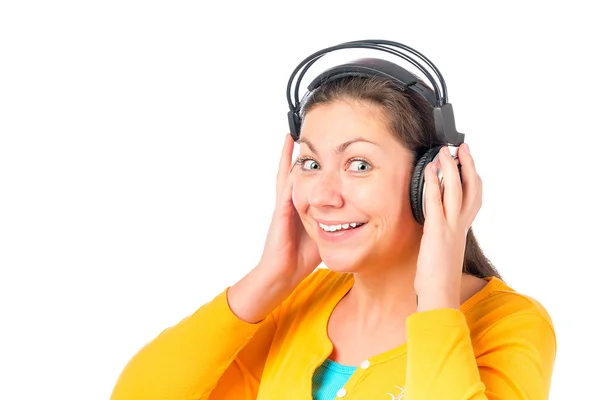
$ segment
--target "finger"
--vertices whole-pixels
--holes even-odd
[[[293,195],[294,181],[294,177],[292,174],[288,174],[285,181],[280,194],[279,204],[285,207],[292,205],[293,203],[292,199]]]
[[[467,225],[470,227],[482,205],[482,182],[475,166],[474,160],[467,145],[463,143],[459,148],[458,154],[461,167],[461,173],[463,184],[463,192],[462,217]]]
[[[276,199],[278,199],[288,180],[288,176],[290,171],[292,155],[293,154],[294,144],[293,138],[288,134],[286,134],[281,156],[277,175],[276,188]]]
[[[442,201],[439,179],[436,173],[437,168],[435,162],[431,162],[427,166],[425,173],[425,209],[426,211],[425,226],[436,225],[444,222],[444,211]]]
[[[445,212],[445,216],[449,223],[453,224],[460,219],[461,215],[463,192],[457,164],[457,162],[450,153],[448,146],[444,146],[440,151],[439,158],[442,170],[444,190],[443,191],[443,207]]]
[[[275,208],[274,212],[277,217],[285,221],[292,221],[291,218],[298,215],[293,202],[294,182],[294,178],[295,178],[293,174],[289,174],[285,183],[278,198]]]

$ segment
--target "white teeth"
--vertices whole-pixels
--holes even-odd
[[[324,230],[328,232],[334,232],[340,230],[354,228],[355,228],[364,224],[363,223],[359,223],[353,222],[352,223],[348,223],[333,225],[327,225],[320,223],[319,224],[320,227]]]

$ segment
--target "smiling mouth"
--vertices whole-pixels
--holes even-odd
[[[319,223],[319,227],[323,230],[327,232],[333,232],[349,230],[355,229],[360,227],[364,225],[366,223],[356,222],[349,222],[351,223],[346,223],[334,225],[328,225],[321,223]]]

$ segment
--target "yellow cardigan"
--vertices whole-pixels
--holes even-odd
[[[332,346],[327,335],[327,323],[334,306],[349,290],[353,283],[353,275],[336,273],[325,269],[317,269],[265,320],[254,325],[238,320],[228,307],[226,290],[176,325],[165,330],[138,352],[125,367],[116,384],[110,400],[214,400],[221,399],[244,400],[310,400],[313,371],[331,354]],[[556,351],[556,339],[551,319],[545,309],[534,299],[517,293],[498,278],[492,277],[484,288],[461,305],[461,309],[438,309],[412,314],[406,321],[406,343],[362,362],[338,396],[347,400],[484,400],[543,400],[548,398]]]

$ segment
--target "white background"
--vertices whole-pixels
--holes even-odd
[[[326,1],[281,2],[273,7],[260,2],[201,5],[200,1],[58,1],[36,2],[12,0],[0,4],[0,399],[107,399],[122,368],[139,348],[168,326],[176,323],[251,269],[260,256],[273,205],[274,181],[282,142],[287,130],[285,89],[290,72],[306,55],[328,46],[356,39],[390,39],[415,47],[433,61],[445,76],[459,131],[465,132],[484,183],[484,205],[474,226],[480,242],[509,285],[540,300],[553,317],[559,342],[551,399],[594,398],[598,379],[598,247],[597,146],[600,130],[598,120],[598,21],[585,2],[490,2]],[[351,60],[357,53],[341,54],[339,60]]]

